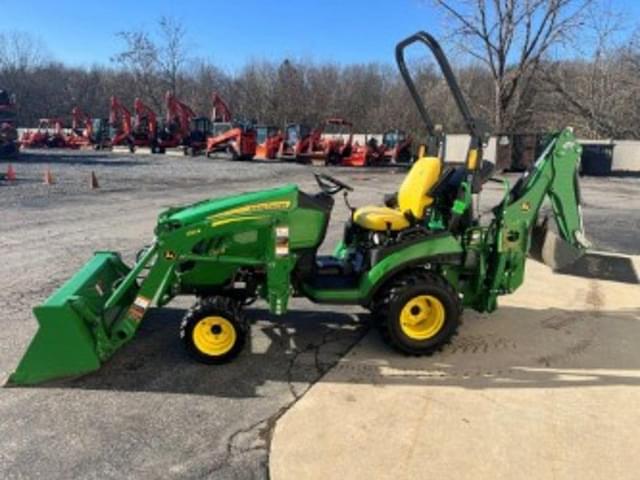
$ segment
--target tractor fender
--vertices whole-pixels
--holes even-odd
[[[396,277],[414,269],[423,268],[433,269],[433,265],[461,265],[463,260],[463,248],[459,241],[451,234],[428,238],[421,242],[413,244],[406,248],[400,249],[385,257],[368,272],[361,282],[359,288],[361,295],[361,305],[366,306],[372,302],[377,292]]]

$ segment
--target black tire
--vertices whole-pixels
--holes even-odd
[[[415,270],[402,275],[395,279],[377,295],[371,309],[373,317],[383,340],[395,349],[409,355],[430,355],[439,350],[448,343],[457,332],[462,311],[462,305],[458,294],[450,284],[437,274],[421,270]],[[425,299],[431,310],[435,310],[434,315],[438,316],[438,312],[443,312],[443,318],[438,321],[434,319],[434,330],[431,334],[425,331],[427,337],[421,338],[407,334],[407,329],[412,327],[403,327],[401,320],[401,314],[404,308],[418,298]],[[414,316],[413,309],[417,308],[416,316],[421,313],[419,305],[410,308],[409,313]]]
[[[228,362],[237,356],[242,350],[249,332],[249,326],[242,313],[240,303],[227,297],[208,297],[200,300],[185,315],[180,326],[180,336],[188,354],[197,361],[207,364],[220,364]],[[202,338],[203,333],[210,324],[212,334],[203,340],[214,343],[213,349],[221,352],[214,354],[212,350],[207,351],[203,349]],[[209,319],[223,319],[224,322]],[[200,332],[193,336],[196,329]],[[227,338],[218,338],[223,334]],[[226,345],[226,340],[230,341],[230,345]],[[217,334],[213,329],[218,328]],[[200,341],[196,340],[200,334]],[[233,328],[233,334],[230,333]]]

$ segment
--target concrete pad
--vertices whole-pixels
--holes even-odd
[[[431,358],[411,358],[391,353],[372,332],[278,421],[271,446],[270,463],[271,478],[276,480],[305,478],[396,479],[406,478],[473,479],[549,478],[560,479],[637,478],[640,467],[640,320],[639,285],[554,274],[544,265],[529,261],[526,282],[517,293],[502,298],[499,310],[487,316],[465,311],[464,323],[453,343]]]

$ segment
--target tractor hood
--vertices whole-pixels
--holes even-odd
[[[297,185],[289,184],[282,187],[207,200],[184,206],[168,208],[159,215],[155,234],[157,234],[187,225],[197,223],[209,217],[228,217],[250,213],[287,210],[297,207],[298,190]]]

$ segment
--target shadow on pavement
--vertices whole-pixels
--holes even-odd
[[[636,284],[640,283],[632,261],[629,257],[619,256],[612,254],[603,254],[588,252],[581,257],[574,263],[555,272],[567,275],[625,283]]]
[[[208,366],[196,363],[185,354],[178,336],[178,325],[184,311],[175,309],[154,310],[145,322],[134,341],[119,352],[97,372],[78,379],[48,383],[46,387],[206,395],[237,398],[260,397],[271,382],[287,382],[293,390],[297,383],[313,383],[333,367],[325,381],[381,385],[454,386],[466,388],[555,388],[585,386],[640,385],[640,359],[637,342],[640,337],[640,309],[613,311],[598,310],[574,311],[555,309],[533,309],[504,306],[492,315],[465,313],[465,321],[452,343],[431,357],[409,357],[393,352],[374,334],[367,336],[354,353],[335,365],[365,333],[366,314],[360,323],[354,315],[322,311],[294,311],[275,322],[263,310],[248,312],[253,321],[251,345],[233,362],[220,366]]]
[[[120,351],[98,371],[77,379],[50,382],[40,387],[70,388],[207,395],[244,398],[261,396],[260,389],[270,382],[313,383],[341,358],[363,335],[365,328],[354,315],[330,312],[291,311],[275,323],[269,320],[269,314],[260,310],[247,310],[247,316],[252,320],[252,335],[243,352],[230,363],[217,366],[203,365],[190,358],[184,351],[178,333],[179,324],[185,312],[179,309],[164,308],[150,311],[134,340]]]

